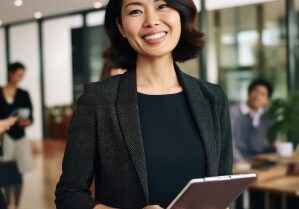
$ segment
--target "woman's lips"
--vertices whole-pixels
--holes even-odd
[[[164,32],[151,33],[153,34],[146,35],[142,37],[147,43],[154,44],[161,43],[164,39],[164,38],[167,34],[167,32],[163,31]]]

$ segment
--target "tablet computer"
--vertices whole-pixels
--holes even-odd
[[[250,184],[254,182],[256,178],[256,174],[241,174],[239,175],[220,176],[214,177],[210,177],[198,179],[192,179],[183,189],[166,209],[224,209],[228,207]]]

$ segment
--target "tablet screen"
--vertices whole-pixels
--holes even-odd
[[[173,201],[167,208],[168,209],[224,209],[228,207],[250,184],[254,182],[256,178],[256,174],[240,174],[242,175],[219,176],[215,177],[211,177],[199,179],[192,179],[177,196]]]

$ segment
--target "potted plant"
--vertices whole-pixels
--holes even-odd
[[[273,100],[269,109],[269,115],[272,120],[272,124],[268,132],[268,138],[272,144],[277,138],[279,141],[277,149],[279,154],[283,157],[289,157],[292,153],[293,147],[299,145],[299,92],[291,94],[285,99],[275,99]]]

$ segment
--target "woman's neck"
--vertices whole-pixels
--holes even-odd
[[[11,89],[17,89],[17,85],[13,83],[9,83],[11,82],[7,83],[7,86],[6,84],[5,88],[13,90]]]
[[[6,99],[7,98],[11,98],[15,97],[15,95],[17,91],[17,85],[15,85],[12,83],[7,83],[7,84],[3,89],[3,93]]]
[[[172,56],[163,57],[152,59],[154,58],[148,58],[139,56],[137,59],[136,71],[137,73],[137,91],[141,93],[152,94],[165,94],[181,92],[182,88],[179,83],[175,70],[174,64]]]

